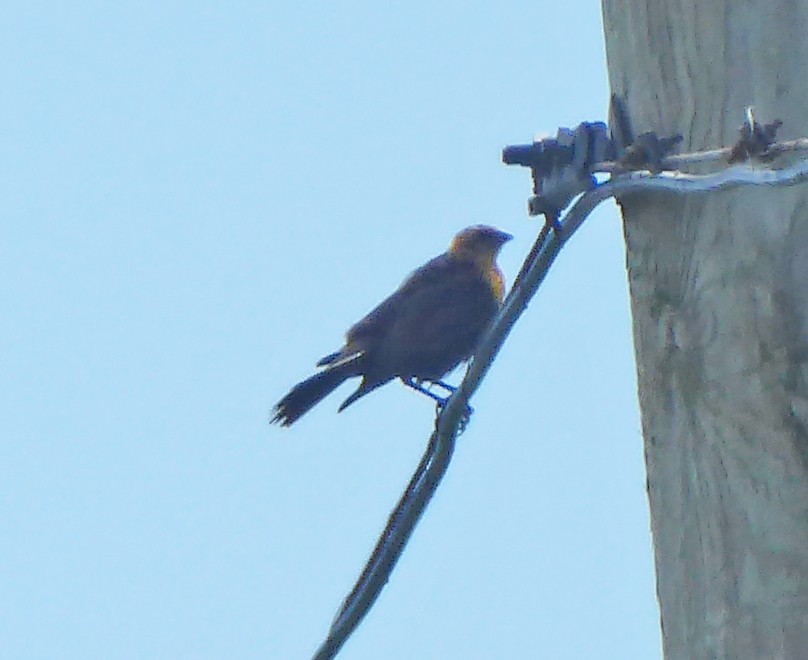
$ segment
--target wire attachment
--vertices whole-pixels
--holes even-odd
[[[573,129],[562,127],[558,129],[555,137],[538,138],[532,144],[507,146],[503,149],[502,159],[505,164],[530,167],[533,183],[533,196],[529,202],[529,215],[544,214],[548,219],[557,217],[577,195],[592,189],[597,183],[593,173],[593,167],[596,163],[615,157],[607,125],[603,122],[583,122]]]
[[[782,125],[782,120],[777,119],[767,124],[762,125],[756,121],[753,108],[749,106],[746,110],[746,121],[738,128],[739,136],[738,140],[731,150],[728,161],[730,164],[745,161],[751,159],[758,159],[765,162],[772,160],[778,154],[770,149],[776,140],[776,133]]]

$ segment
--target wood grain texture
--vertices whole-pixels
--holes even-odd
[[[808,186],[784,189],[744,189],[686,198],[657,194],[622,200],[641,408],[665,658],[808,658],[808,207]],[[784,119],[781,139],[808,135],[808,2],[602,0],[611,90],[625,96],[636,131],[656,130],[662,134],[683,133],[683,152],[713,148],[733,143],[746,106],[753,104],[761,120]]]

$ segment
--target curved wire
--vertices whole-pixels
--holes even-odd
[[[512,328],[535,294],[562,248],[599,204],[609,198],[651,191],[665,191],[677,194],[697,193],[747,185],[794,185],[808,179],[808,158],[781,169],[769,169],[738,165],[710,174],[699,175],[676,172],[660,172],[634,171],[618,175],[578,197],[559,222],[548,222],[540,233],[501,309],[482,339],[461,383],[440,411],[426,450],[408,485],[388,519],[387,524],[355,585],[341,605],[325,640],[313,656],[314,660],[329,660],[336,655],[375,602],[448,468],[469,401],[488,371]]]

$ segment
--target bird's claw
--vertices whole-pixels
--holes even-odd
[[[458,434],[462,434],[466,429],[470,421],[470,419],[474,411],[473,407],[468,404],[465,404],[464,410],[460,418],[458,425]],[[446,398],[441,400],[436,400],[436,414],[440,415],[448,402],[450,398]]]
[[[470,421],[472,415],[474,411],[470,405],[466,404],[465,409],[460,419],[458,427],[458,434],[462,434],[466,429]]]

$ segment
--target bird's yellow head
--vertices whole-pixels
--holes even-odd
[[[501,272],[495,263],[496,256],[503,245],[512,239],[512,235],[489,226],[483,225],[476,225],[465,228],[454,237],[447,253],[454,257],[471,261],[479,267],[484,276],[488,280],[497,299],[501,301],[504,293],[504,280]]]
[[[456,234],[451,243],[449,253],[458,256],[467,256],[475,258],[487,258],[489,262],[494,260],[502,246],[513,238],[513,236],[496,228],[484,225],[475,225],[466,228]]]

